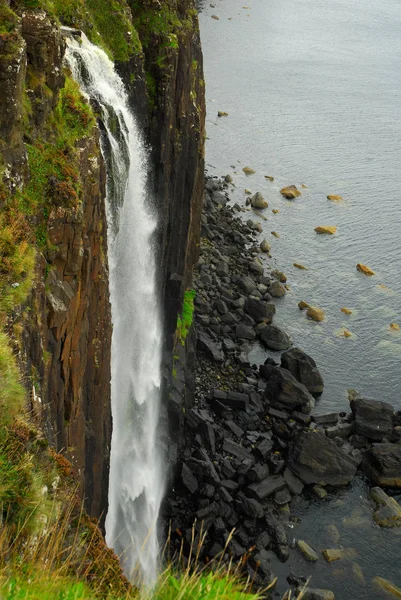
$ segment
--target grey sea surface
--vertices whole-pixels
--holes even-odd
[[[262,193],[270,205],[263,213],[267,222],[250,212],[243,216],[261,221],[264,236],[272,245],[273,266],[285,271],[290,289],[285,298],[278,300],[275,322],[290,334],[294,343],[314,357],[325,379],[325,389],[315,411],[349,410],[347,389],[353,388],[367,396],[392,403],[397,410],[401,409],[401,331],[391,330],[390,323],[401,323],[401,4],[396,0],[215,0],[201,3],[200,23],[204,57],[207,105],[207,132],[206,159],[209,175],[232,174],[235,186],[229,191],[234,202],[245,205],[245,188]],[[322,557],[314,566],[292,554],[291,567],[296,574],[312,575],[311,586],[332,589],[337,600],[386,597],[371,581],[376,576],[386,577],[401,588],[401,530],[381,530],[371,522],[372,507],[367,500],[368,487],[364,480],[357,478],[351,487],[321,500],[300,501],[293,509],[303,520],[294,529],[294,537],[306,540],[317,550],[338,545],[357,549],[356,559],[327,565]],[[321,324],[310,321],[297,305],[300,299],[324,309],[327,318]],[[278,190],[295,183],[303,195],[293,201],[285,200]],[[279,564],[272,554],[272,569],[280,576],[279,591],[283,592],[288,566]],[[336,225],[337,231],[334,236],[318,235],[313,229],[320,225]],[[329,537],[326,527],[335,523],[341,537],[337,545]],[[376,274],[369,278],[356,270],[356,263],[367,264]],[[263,362],[267,354],[261,347],[252,353],[253,362]],[[343,202],[329,202],[327,194],[342,195]],[[257,172],[247,177],[241,170],[247,165]],[[292,263],[302,263],[308,270],[298,270]],[[343,327],[351,331],[351,337],[342,337]],[[342,306],[352,310],[351,316],[341,312]],[[218,118],[218,111],[226,111],[229,116]],[[264,175],[274,176],[272,183]],[[357,564],[362,568],[363,582]]]
[[[205,68],[207,107],[207,133],[206,160],[210,174],[232,173],[234,180],[233,199],[244,205],[246,188],[262,192],[270,207],[262,213],[269,218],[261,221],[265,237],[270,241],[276,266],[286,273],[291,290],[279,304],[275,322],[285,328],[295,343],[314,357],[324,376],[326,388],[316,410],[347,409],[347,388],[355,388],[367,396],[390,402],[401,409],[401,332],[390,329],[391,322],[401,324],[401,208],[400,185],[401,153],[401,5],[395,0],[332,0],[216,0],[205,4],[200,16]],[[301,300],[322,308],[327,316],[323,323],[310,322],[296,304]],[[278,191],[289,184],[296,184],[303,194],[294,201],[286,201]],[[314,228],[320,225],[336,225],[337,233],[332,236],[316,234]],[[368,265],[376,274],[369,278],[355,270],[358,262]],[[327,194],[342,195],[344,202],[330,202]],[[252,357],[259,362],[264,358],[265,352],[258,348]],[[247,176],[241,171],[244,166],[254,168],[255,175]],[[309,270],[299,271],[293,262],[302,263]],[[353,334],[347,338],[341,336],[344,327]],[[218,110],[228,112],[228,117],[217,118]],[[341,313],[341,307],[352,309],[352,315]],[[273,238],[270,231],[276,231],[281,238]],[[265,175],[274,176],[274,182],[265,179]],[[252,212],[247,216],[259,220]]]

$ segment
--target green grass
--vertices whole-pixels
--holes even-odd
[[[17,15],[8,7],[4,5],[0,5],[0,35],[8,34],[15,31],[18,21]]]
[[[181,315],[178,316],[177,321],[176,333],[178,338],[182,345],[185,345],[185,340],[188,334],[191,327],[193,321],[194,307],[194,300],[196,293],[193,289],[189,289],[184,292],[184,296],[182,310]]]

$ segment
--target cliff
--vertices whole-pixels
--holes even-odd
[[[203,190],[204,103],[202,61],[196,12],[190,0],[140,1],[115,0],[112,4],[104,1],[86,0],[4,0],[0,7],[0,84],[5,93],[0,96],[0,146],[1,276],[1,318],[20,368],[28,395],[30,416],[45,433],[49,443],[71,461],[87,511],[94,516],[104,515],[107,509],[108,471],[111,428],[110,399],[110,352],[111,326],[108,286],[107,249],[105,214],[105,170],[99,147],[99,131],[92,111],[63,67],[65,46],[60,24],[83,29],[93,41],[101,45],[114,60],[127,85],[134,111],[140,120],[151,152],[151,178],[160,219],[159,243],[160,286],[165,318],[165,401],[167,426],[174,434],[170,454],[174,463],[180,431],[176,428],[176,415],[180,422],[185,394],[185,368],[177,386],[173,373],[173,347],[177,345],[176,327],[185,289],[191,285],[191,271],[198,252],[200,214]],[[187,355],[186,347],[179,344],[180,360],[185,367]]]

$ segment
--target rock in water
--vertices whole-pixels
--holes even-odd
[[[256,171],[249,167],[245,167],[241,170],[247,175],[250,175],[255,173]]]
[[[303,310],[309,308],[310,305],[304,301],[302,299],[299,303],[298,301],[298,306],[300,310]]]
[[[348,315],[352,314],[352,310],[348,308],[344,307],[340,309],[344,314]]]
[[[286,294],[286,290],[284,286],[277,280],[276,280],[272,282],[270,287],[269,290],[270,295],[274,298],[278,298],[282,297]]]
[[[308,391],[305,386],[298,382],[292,374],[285,369],[268,365],[260,365],[260,376],[266,380],[265,398],[273,405],[278,405],[286,409],[293,410],[301,409],[304,412],[310,412],[315,403],[313,397]]]
[[[358,434],[370,440],[377,442],[390,435],[393,425],[394,408],[388,403],[365,398],[357,398],[350,401],[350,405],[354,418],[354,433]]]
[[[394,487],[401,488],[401,445],[392,443],[377,443],[372,446],[370,450],[364,454],[362,465],[362,469],[375,485],[383,487]]]
[[[367,266],[361,263],[358,263],[356,266],[357,270],[366,275],[369,276],[375,275],[375,272]]]
[[[218,117],[224,117],[228,116],[228,113],[224,111],[218,111]]]
[[[294,184],[281,189],[280,192],[285,198],[290,199],[294,199],[299,196],[301,195],[301,193]]]
[[[259,336],[264,345],[270,349],[279,351],[288,349],[290,347],[291,343],[290,337],[281,329],[274,325],[266,325],[260,332]]]
[[[274,177],[272,176],[267,175],[263,176],[266,177],[264,178],[272,182],[274,181]]]
[[[373,577],[372,582],[380,591],[384,591],[388,594],[396,598],[401,598],[401,588],[396,587],[393,583],[383,578],[379,577]]]
[[[293,266],[301,270],[308,270],[306,269],[308,268],[303,265],[299,263],[293,263]]]
[[[343,197],[339,195],[327,195],[327,199],[333,201],[343,201]]]
[[[395,499],[389,496],[379,487],[375,487],[370,490],[370,495],[372,499],[376,504],[376,510],[373,515],[373,519],[379,526],[386,527],[401,527],[401,506]]]
[[[315,363],[314,359],[298,348],[292,348],[281,355],[281,366],[290,371],[299,382],[302,383],[313,396],[319,396],[323,391],[324,386],[322,377]]]
[[[251,199],[251,207],[259,209],[263,209],[268,207],[268,204],[260,192],[256,192],[254,196]]]
[[[297,547],[300,552],[308,562],[315,562],[319,559],[317,554],[305,541],[301,540],[297,540]]]
[[[390,329],[394,331],[398,331],[400,330],[400,326],[396,323],[391,323],[389,327]]]
[[[271,303],[267,303],[257,298],[251,296],[246,299],[244,308],[245,312],[251,316],[255,321],[257,323],[265,322],[270,323],[276,310],[275,305]]]
[[[297,587],[297,598],[302,598],[302,600],[335,600],[335,595],[331,590],[314,588],[307,588],[304,592],[302,587]]]
[[[322,433],[315,431],[311,432],[302,432],[298,438],[291,446],[289,456],[289,466],[294,473],[306,484],[325,484],[337,487],[348,485],[355,475],[357,468],[356,462],[351,458],[330,439]]]
[[[337,229],[337,227],[335,226],[319,226],[315,228],[315,231],[320,234],[328,234],[332,235],[336,233]]]
[[[311,319],[319,322],[324,320],[325,316],[324,311],[321,309],[317,307],[312,306],[308,306],[307,311],[307,316]]]
[[[265,238],[260,244],[260,249],[263,250],[261,251],[266,253],[270,252],[271,248],[270,244],[269,243]]]

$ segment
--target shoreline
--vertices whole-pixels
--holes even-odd
[[[305,561],[305,575],[296,578],[289,569],[287,581],[294,586],[301,585],[307,576],[311,540],[295,540],[297,519],[290,508],[305,493],[321,501],[332,491],[348,485],[359,471],[370,477],[373,485],[383,484],[390,474],[379,471],[386,468],[384,457],[393,454],[401,460],[401,416],[389,404],[358,398],[352,398],[350,412],[311,415],[315,400],[323,391],[323,381],[313,359],[293,346],[288,334],[273,325],[277,299],[285,294],[285,275],[273,267],[267,245],[261,250],[260,229],[255,221],[257,210],[245,223],[239,215],[246,208],[237,204],[229,206],[228,184],[222,179],[206,176],[205,202],[202,217],[201,254],[194,271],[196,347],[196,364],[194,405],[185,414],[185,439],[181,471],[168,501],[170,514],[174,516],[171,524],[173,548],[190,544],[194,519],[197,538],[206,531],[205,541],[200,551],[200,560],[205,562],[223,553],[226,561],[232,558],[243,564],[245,573],[258,585],[266,585],[274,579],[271,551],[284,563],[292,553],[300,553]],[[277,361],[268,357],[264,365],[250,365],[248,354],[255,340],[277,353]],[[380,442],[381,458],[376,455],[372,442]],[[401,486],[401,472],[392,475]],[[232,540],[224,547],[234,528]],[[257,261],[262,254],[268,260]]]

